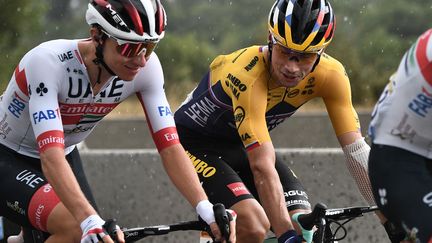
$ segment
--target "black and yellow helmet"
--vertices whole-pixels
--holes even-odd
[[[324,49],[330,42],[334,34],[335,26],[335,17],[331,6],[327,0],[277,0],[271,8],[268,19],[268,25],[272,40],[290,49],[301,52],[318,52]]]

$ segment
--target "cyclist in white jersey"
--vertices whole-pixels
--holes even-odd
[[[373,142],[369,159],[369,171],[375,199],[379,207],[388,219],[397,224],[409,239],[417,238],[421,242],[432,243],[432,28],[419,37],[415,44],[405,53],[396,73],[390,77],[390,81],[384,90],[373,112],[369,132]]]
[[[50,233],[47,242],[113,242],[102,226],[105,222],[98,214],[92,194],[84,175],[76,145],[88,136],[100,120],[130,95],[136,94],[141,102],[154,141],[170,178],[187,200],[196,208],[197,212],[210,226],[216,238],[220,239],[220,231],[215,223],[213,209],[183,148],[180,144],[172,114],[164,92],[164,79],[160,62],[153,50],[159,40],[163,38],[166,21],[165,11],[159,0],[145,0],[129,1],[111,0],[105,1],[91,0],[85,17],[91,28],[91,38],[78,40],[54,40],[43,43],[29,51],[18,64],[6,90],[0,100],[0,213],[19,225]],[[123,235],[118,229],[120,242],[124,242]],[[235,242],[233,231],[230,241]]]

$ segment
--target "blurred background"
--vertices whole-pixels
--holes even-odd
[[[167,93],[173,108],[177,107],[187,94],[206,71],[209,63],[216,55],[233,51],[240,48],[255,44],[265,44],[267,39],[267,14],[274,0],[161,0],[168,14],[168,23],[166,37],[161,41],[156,50],[161,60],[165,72]],[[432,1],[428,0],[332,0],[331,3],[335,11],[337,20],[336,35],[326,52],[343,62],[351,79],[354,104],[358,107],[369,107],[373,105],[392,72],[394,72],[403,54],[418,36],[431,26]],[[3,91],[11,75],[21,56],[35,45],[47,40],[61,38],[86,38],[88,34],[88,26],[85,21],[85,11],[89,0],[13,0],[0,0],[0,84],[0,91]]]
[[[267,16],[274,0],[161,0],[168,14],[168,23],[166,35],[156,49],[165,73],[167,95],[174,111],[206,72],[209,64],[218,54],[225,54],[250,45],[262,45],[267,43]],[[326,52],[339,60],[344,64],[351,81],[354,105],[358,109],[365,108],[362,118],[362,129],[367,128],[370,110],[390,76],[396,69],[403,54],[422,32],[431,27],[432,0],[330,0],[336,14],[337,23],[335,37]],[[89,0],[0,0],[0,94],[4,90],[19,60],[25,53],[36,45],[47,40],[63,38],[68,39],[87,38],[89,29],[84,16]],[[85,160],[107,162],[109,166],[103,167],[97,163],[86,173],[95,173],[91,177],[93,186],[101,188],[112,184],[104,182],[101,171],[112,169],[110,174],[117,175],[123,160],[134,158],[131,173],[118,190],[98,196],[102,211],[109,215],[114,212],[126,214],[113,216],[124,220],[133,226],[139,222],[147,224],[172,222],[172,218],[161,218],[158,211],[154,211],[154,217],[136,217],[136,213],[143,211],[136,202],[149,201],[149,208],[156,208],[162,202],[170,201],[170,205],[178,205],[180,197],[176,194],[171,201],[165,198],[169,182],[160,182],[167,177],[155,177],[161,186],[155,187],[162,195],[154,201],[136,196],[154,195],[154,192],[132,196],[120,194],[138,191],[135,178],[145,180],[146,176],[132,174],[149,169],[148,161],[155,162],[150,172],[160,170],[155,154],[148,155],[128,150],[122,154],[103,154],[96,158],[89,152],[84,154]],[[345,170],[342,151],[334,154],[326,150],[305,155],[300,152],[285,154],[286,160],[301,177],[304,172],[306,186],[310,189],[315,201],[328,202],[330,206],[351,206],[361,201],[352,180],[346,177],[348,173],[338,173],[337,177],[328,177],[325,168],[339,172]],[[339,146],[326,115],[309,114],[305,116],[293,116],[271,136],[277,148],[331,148]],[[89,149],[139,148],[153,148],[154,146],[145,124],[140,120],[129,119],[122,122],[110,120],[103,122],[85,142]],[[348,242],[384,242],[380,240],[365,239],[360,237],[386,237],[382,227],[376,222],[372,224],[360,221],[352,228],[359,229]],[[124,112],[134,116],[144,116],[138,103],[125,102],[112,113],[124,116]],[[188,212],[184,203],[182,209],[170,206],[170,216],[175,215],[178,220],[187,218]],[[121,210],[112,207],[127,203]],[[377,228],[373,230],[360,228],[365,226]],[[304,124],[308,124],[308,129],[304,129]],[[106,194],[112,197],[107,201]],[[117,139],[100,139],[113,137]],[[318,109],[320,101],[316,101]]]

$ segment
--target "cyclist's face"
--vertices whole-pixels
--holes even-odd
[[[107,38],[105,42],[104,51],[104,59],[106,63],[112,70],[116,74],[123,80],[128,81],[133,80],[141,68],[145,66],[149,56],[145,56],[145,52],[141,52],[140,54],[134,56],[128,57],[123,55],[116,40],[111,38]]]
[[[282,46],[278,44],[273,44],[272,58],[271,62],[272,68],[272,78],[277,82],[276,86],[292,87],[296,86],[304,77],[310,73],[318,57],[318,53],[304,53],[296,52],[292,50]]]

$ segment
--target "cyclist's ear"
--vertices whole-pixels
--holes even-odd
[[[93,41],[97,42],[95,43],[103,44],[104,39],[103,36],[104,35],[100,28],[96,27],[97,26],[92,26],[90,30],[90,34]]]

